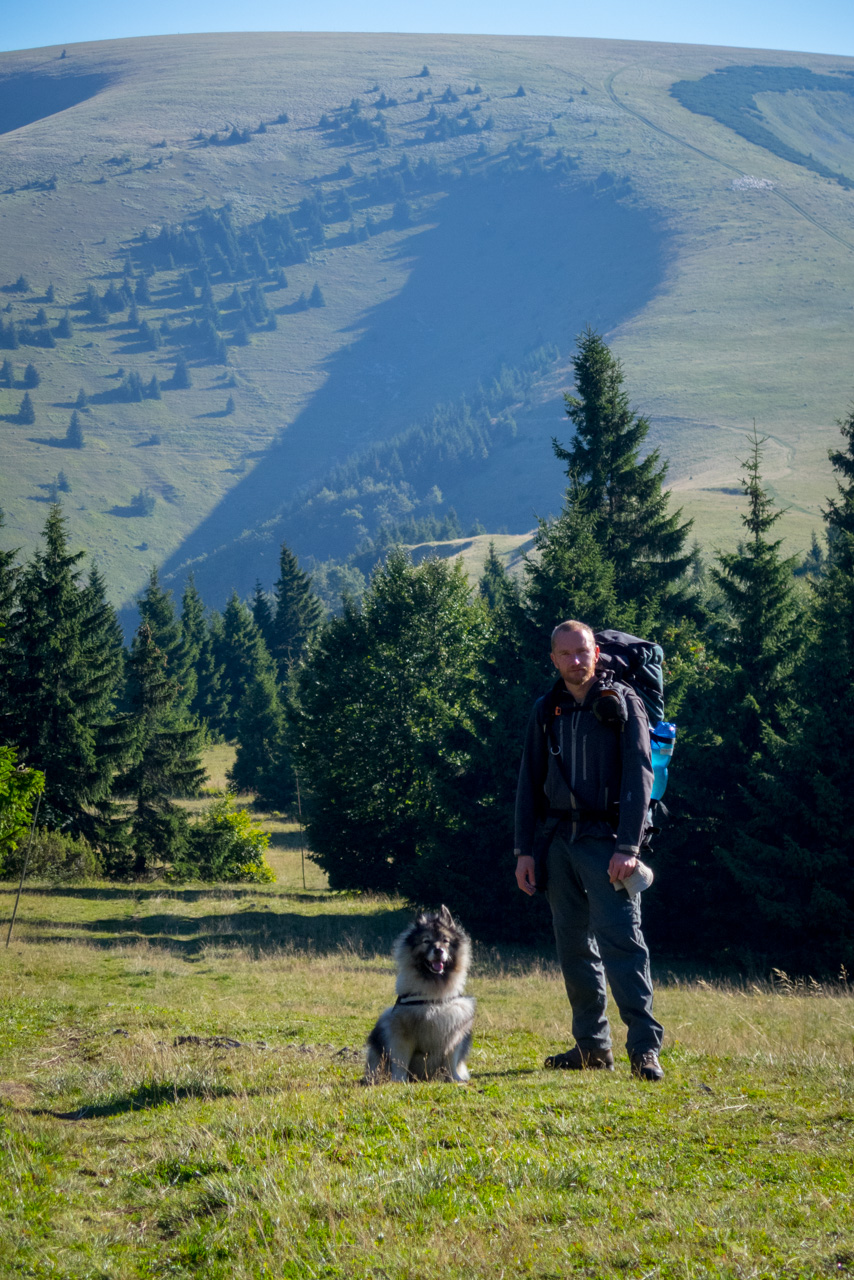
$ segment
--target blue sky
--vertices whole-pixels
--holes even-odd
[[[132,36],[217,31],[377,31],[570,36],[707,44],[854,55],[854,3],[850,0],[719,0],[654,0],[612,0],[594,7],[588,0],[467,0],[365,0],[246,0],[239,4],[217,0],[146,0],[135,4],[113,0],[34,0],[30,3],[7,4],[0,32],[0,48],[8,50]]]

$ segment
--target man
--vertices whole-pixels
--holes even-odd
[[[614,886],[635,871],[648,815],[652,778],[648,724],[643,703],[630,687],[597,674],[598,649],[590,626],[570,619],[557,625],[552,635],[551,661],[561,677],[551,694],[537,701],[529,724],[519,776],[516,806],[516,878],[520,889],[529,895],[544,887],[551,908],[558,955],[572,1011],[573,1048],[546,1058],[546,1067],[561,1069],[613,1069],[614,1061],[606,1009],[606,976],[627,1030],[627,1047],[633,1075],[651,1082],[664,1078],[658,1058],[663,1029],[653,1016],[649,955],[640,928],[640,899]]]

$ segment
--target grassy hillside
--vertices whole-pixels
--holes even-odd
[[[518,540],[560,501],[563,480],[548,441],[566,432],[561,400],[575,335],[588,321],[604,331],[623,359],[634,403],[653,419],[653,440],[671,460],[672,485],[710,548],[737,534],[739,461],[752,420],[769,439],[765,475],[783,505],[791,547],[806,547],[830,482],[825,453],[851,397],[854,163],[844,142],[854,124],[850,59],[691,47],[556,39],[272,34],[151,38],[0,55],[0,359],[11,361],[12,386],[0,387],[1,497],[13,542],[33,546],[60,471],[73,537],[97,555],[118,603],[132,596],[156,561],[178,582],[190,566],[210,603],[273,577],[277,542],[285,536],[302,557],[343,556],[374,537],[382,522],[441,520],[454,508],[463,534],[481,527]],[[20,420],[26,364],[35,366],[34,423]],[[67,448],[65,435],[81,389],[83,449]],[[686,81],[700,86],[689,107],[674,89]],[[191,386],[180,387],[179,357],[186,361]],[[735,106],[719,89],[738,83]]]

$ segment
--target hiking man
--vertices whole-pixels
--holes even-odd
[[[663,1029],[653,1016],[649,954],[641,932],[639,898],[616,886],[635,872],[646,825],[652,784],[649,731],[644,705],[632,688],[596,671],[600,652],[590,626],[570,619],[559,624],[552,634],[551,661],[561,676],[551,693],[536,702],[527,731],[516,796],[516,877],[519,888],[528,895],[543,887],[551,908],[558,955],[572,1012],[573,1048],[546,1058],[546,1068],[575,1070],[614,1068],[610,1029],[606,1013],[606,976],[627,1032],[627,1047],[633,1076],[652,1082],[664,1078],[658,1058]]]

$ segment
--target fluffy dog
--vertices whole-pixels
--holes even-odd
[[[365,1084],[375,1084],[389,1079],[397,1081],[445,1079],[461,1083],[470,1080],[466,1060],[471,1048],[475,1000],[462,994],[470,962],[470,940],[444,905],[438,913],[421,914],[394,943],[393,956],[397,967],[396,1004],[384,1011],[368,1037]]]

